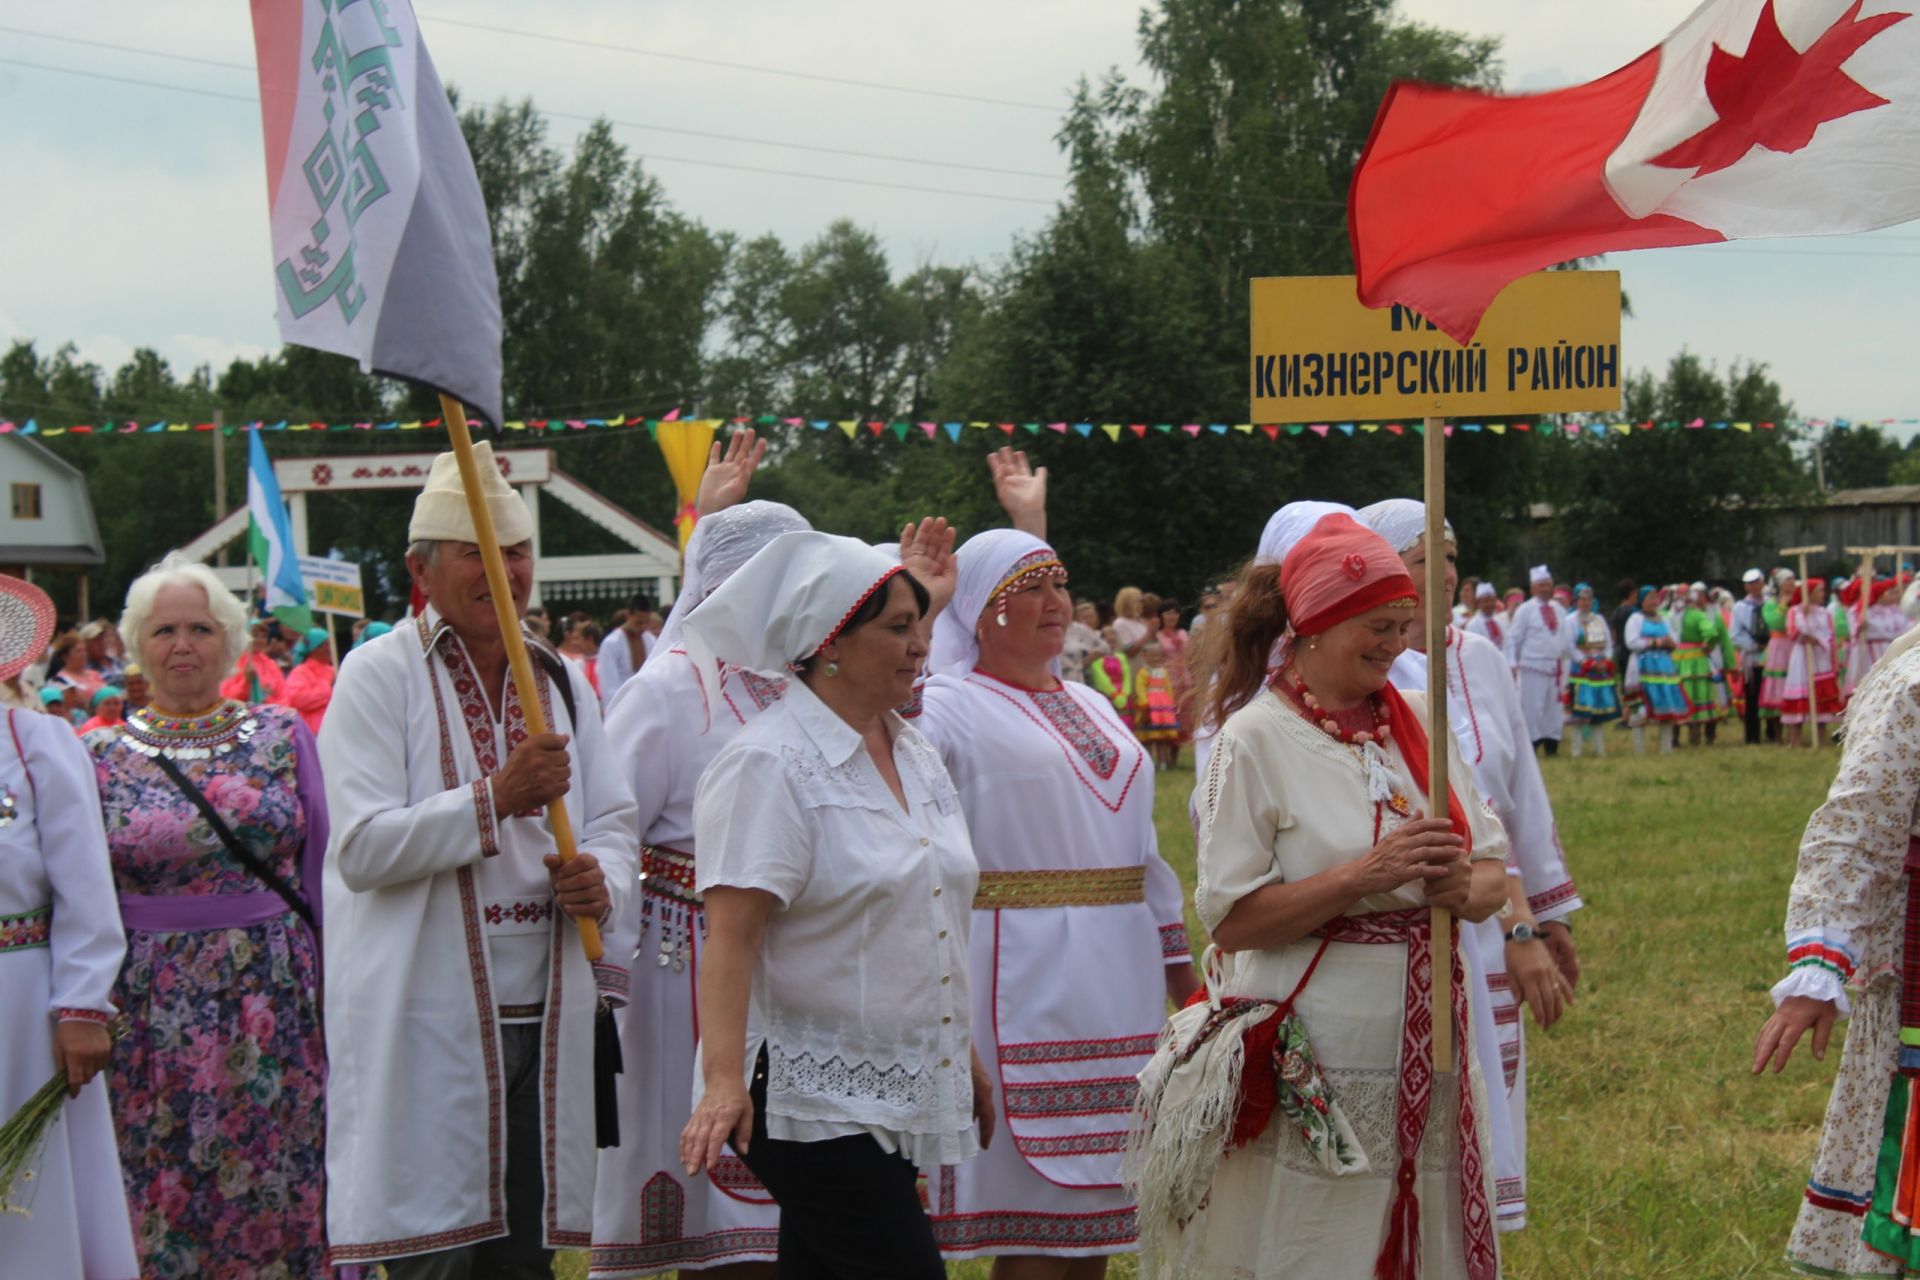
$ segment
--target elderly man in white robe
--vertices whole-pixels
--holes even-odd
[[[1541,565],[1530,570],[1531,598],[1523,602],[1515,613],[1505,639],[1506,657],[1515,674],[1529,740],[1548,755],[1556,755],[1564,724],[1561,690],[1568,660],[1571,632],[1566,611],[1553,597],[1554,582],[1548,567]]]
[[[329,1228],[335,1264],[384,1260],[390,1280],[551,1276],[551,1250],[589,1245],[596,1164],[593,1048],[597,984],[571,919],[605,920],[635,882],[635,803],[608,750],[593,690],[523,629],[551,734],[529,735],[452,454],[438,456],[409,524],[408,568],[429,602],[419,618],[361,647],[342,664],[320,746],[334,828],[325,861]],[[475,451],[518,615],[524,615],[532,583],[531,516],[482,443]],[[561,864],[545,806],[564,797],[578,839],[578,857]]]

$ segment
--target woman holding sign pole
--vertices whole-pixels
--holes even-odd
[[[1144,1275],[1163,1262],[1178,1276],[1264,1280],[1305,1275],[1334,1280],[1384,1276],[1492,1280],[1498,1273],[1484,1083],[1479,1074],[1458,947],[1430,935],[1431,906],[1445,906],[1467,922],[1489,918],[1506,898],[1505,835],[1453,750],[1449,819],[1423,817],[1429,731],[1424,697],[1400,694],[1387,680],[1413,620],[1416,590],[1400,559],[1380,536],[1338,514],[1323,517],[1279,566],[1251,565],[1227,617],[1208,628],[1194,672],[1213,722],[1225,719],[1194,801],[1199,877],[1195,902],[1215,941],[1208,955],[1209,1000],[1180,1012],[1141,1079],[1141,1116],[1129,1166],[1139,1193]],[[1435,1073],[1427,1007],[1436,962],[1449,965],[1459,1070]],[[1288,642],[1277,673],[1268,661],[1281,640]]]

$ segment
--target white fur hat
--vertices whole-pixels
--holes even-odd
[[[450,541],[478,543],[478,537],[462,484],[455,454],[449,451],[435,457],[426,485],[417,497],[408,529],[408,541]],[[522,498],[507,482],[495,460],[490,442],[475,443],[473,453],[499,546],[511,546],[529,540],[533,535],[532,517]]]

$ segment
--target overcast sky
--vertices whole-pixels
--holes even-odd
[[[1071,84],[1118,66],[1137,80],[1137,6],[1114,0],[583,0],[419,0],[421,23],[442,76],[470,98],[531,97],[544,111],[615,119],[619,139],[649,160],[676,206],[712,227],[802,244],[837,217],[851,217],[883,238],[897,265],[996,261],[1016,234],[1040,228],[1062,190],[1054,130]],[[0,338],[32,337],[46,352],[67,339],[109,370],[138,345],[155,347],[180,369],[276,348],[262,157],[247,6],[239,0],[71,0],[59,6],[0,0]],[[1614,255],[1636,313],[1624,326],[1628,366],[1660,368],[1684,346],[1724,365],[1737,357],[1766,362],[1804,417],[1920,418],[1920,373],[1907,306],[1920,290],[1920,225],[1871,235]],[[1532,91],[1595,79],[1650,48],[1691,11],[1695,0],[1607,0],[1604,23],[1591,3],[1572,0],[1401,0],[1408,17],[1502,38],[1507,87]],[[831,155],[795,144],[932,162]],[[555,118],[553,137],[566,142],[583,126]],[[911,87],[914,94],[811,77]],[[801,74],[702,64],[698,58]],[[669,129],[762,140],[725,141]]]

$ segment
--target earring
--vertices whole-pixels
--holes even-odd
[[[1312,637],[1308,639],[1306,647],[1309,651],[1317,650],[1317,637]]]
[[[828,678],[832,678],[838,675],[839,669],[839,664],[835,661],[830,661],[826,664],[824,675]]]
[[[996,624],[1002,628],[1008,625],[1006,612],[1003,609],[996,614]]]

